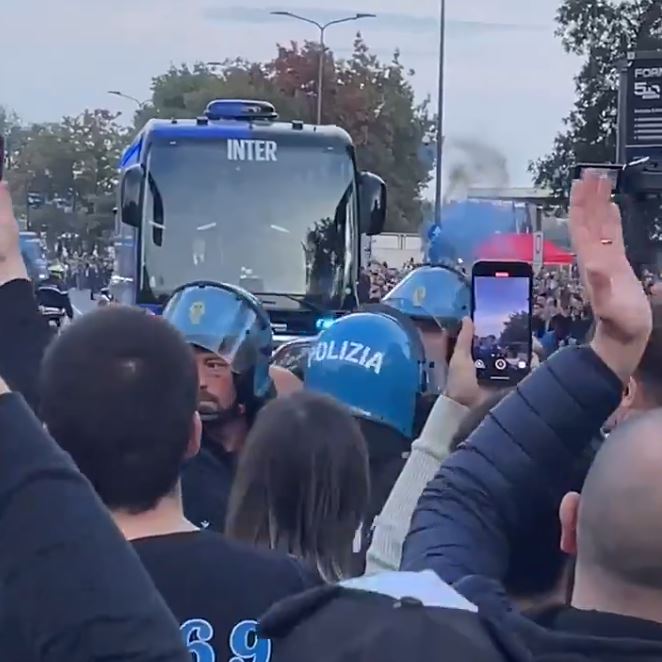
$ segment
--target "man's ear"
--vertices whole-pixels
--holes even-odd
[[[202,427],[202,422],[199,413],[196,411],[192,420],[191,432],[187,446],[185,457],[186,460],[193,458],[199,453],[201,447]]]
[[[640,390],[638,385],[636,381],[633,377],[630,377],[625,387],[621,403],[621,406],[627,409],[631,409],[634,405],[638,396]]]
[[[560,506],[559,514],[561,526],[561,536],[560,547],[563,552],[571,556],[575,556],[577,552],[577,528],[580,498],[580,494],[573,492],[569,492],[564,496]]]

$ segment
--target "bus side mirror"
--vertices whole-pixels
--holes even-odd
[[[370,236],[381,234],[384,228],[386,217],[386,205],[387,201],[386,184],[381,178],[374,174],[369,172],[361,172],[359,181],[360,225],[361,233]]]
[[[137,228],[141,226],[143,192],[145,177],[143,167],[139,164],[135,164],[126,169],[122,175],[120,187],[120,205],[121,221],[125,224]]]

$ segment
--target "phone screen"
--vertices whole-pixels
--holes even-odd
[[[532,343],[531,320],[531,298],[532,276],[502,271],[495,270],[493,274],[473,273],[473,316],[475,332],[473,347],[474,361],[479,380],[504,383],[516,383],[529,373],[531,364]]]

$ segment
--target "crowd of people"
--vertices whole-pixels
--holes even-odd
[[[545,268],[534,279],[534,295],[532,329],[535,338],[540,341],[545,352],[549,355],[561,347],[582,343],[586,338],[592,323],[592,315],[590,305],[586,299],[577,268],[560,267],[555,269]],[[366,273],[370,283],[364,289],[367,294],[361,300],[373,303],[380,302],[398,283],[421,264],[411,259],[400,268],[390,268],[387,263],[372,261]]]
[[[113,257],[108,249],[98,248],[90,252],[82,250],[68,251],[63,243],[58,242],[56,250],[51,263],[62,266],[62,276],[65,286],[69,289],[89,290],[93,293],[99,292],[109,284],[113,269]]]
[[[412,258],[399,268],[389,267],[388,262],[380,262],[373,259],[365,270],[366,282],[367,280],[366,294],[360,297],[362,301],[379,302],[409,273],[419,264]]]
[[[534,287],[535,299],[533,305],[532,329],[535,337],[539,339],[548,356],[561,347],[580,344],[586,339],[591,328],[593,319],[590,305],[586,298],[577,269],[569,271],[543,272],[536,279]]]
[[[0,183],[0,573],[0,659],[42,662],[124,661],[269,662],[437,659],[447,661],[501,662],[662,660],[662,550],[656,524],[662,513],[662,448],[656,435],[662,403],[662,303],[647,295],[626,258],[619,211],[611,201],[611,183],[590,173],[573,185],[569,218],[579,270],[573,275],[542,273],[538,286],[541,341],[552,331],[563,347],[516,386],[492,391],[478,381],[472,357],[473,323],[467,316],[451,349],[447,333],[417,323],[383,303],[343,317],[317,337],[302,381],[271,361],[273,342],[268,316],[254,297],[232,285],[195,283],[176,291],[161,317],[125,306],[107,306],[78,319],[54,339],[40,314],[22,257],[8,188]],[[584,344],[572,322],[590,320]]]

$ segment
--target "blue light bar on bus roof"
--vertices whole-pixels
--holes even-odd
[[[275,108],[271,103],[263,101],[227,99],[218,99],[210,102],[205,109],[205,116],[210,120],[276,120],[278,116]]]

